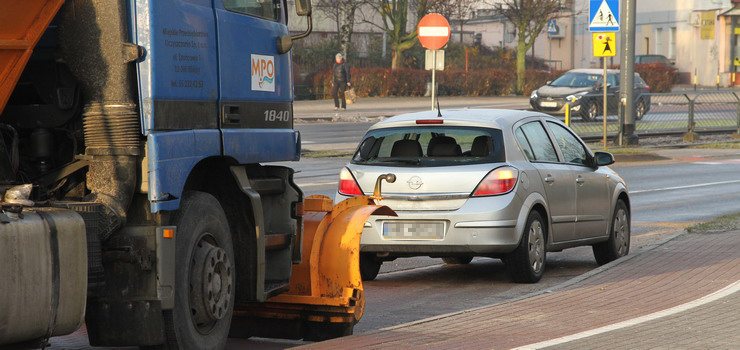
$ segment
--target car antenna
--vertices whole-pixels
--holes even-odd
[[[437,97],[436,101],[438,114],[437,117],[443,117],[441,113],[439,104],[439,100]]]

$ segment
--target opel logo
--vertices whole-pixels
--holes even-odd
[[[407,182],[410,188],[414,190],[415,190],[419,189],[422,185],[423,183],[420,177],[416,176],[412,176]]]

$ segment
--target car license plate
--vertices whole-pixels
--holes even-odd
[[[551,101],[544,101],[540,102],[541,107],[557,107],[557,102]]]
[[[445,232],[445,226],[444,222],[436,221],[389,221],[383,223],[383,238],[392,239],[443,239]]]

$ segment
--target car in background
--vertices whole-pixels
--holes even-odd
[[[636,55],[634,63],[637,64],[659,64],[663,65],[667,67],[672,67],[676,64],[663,55],[648,54],[650,55]]]
[[[593,121],[598,116],[603,116],[603,69],[575,69],[567,72],[556,79],[533,91],[530,97],[530,104],[534,110],[557,115],[565,114],[565,107],[568,103],[572,114],[580,116],[583,121]],[[644,95],[650,92],[650,88],[639,75],[635,74],[634,82],[635,116],[639,120],[650,110],[650,95]],[[607,113],[612,114],[618,113],[619,103],[619,70],[607,70]]]
[[[536,283],[544,272],[547,252],[591,244],[597,263],[603,264],[628,254],[630,238],[630,200],[625,182],[607,166],[615,161],[613,156],[605,152],[592,153],[576,134],[556,118],[538,112],[488,109],[469,110],[432,111],[399,115],[373,125],[362,139],[349,164],[341,170],[336,202],[351,196],[372,194],[378,176],[389,173],[395,175],[396,182],[383,184],[380,204],[388,206],[397,213],[398,217],[374,216],[365,223],[360,246],[360,269],[363,280],[375,279],[383,261],[412,256],[441,257],[447,264],[467,264],[475,257],[502,258],[512,282]]]

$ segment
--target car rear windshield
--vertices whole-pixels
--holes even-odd
[[[552,86],[561,87],[592,87],[601,76],[597,74],[579,73],[566,73],[559,77],[549,84]]]
[[[500,129],[468,127],[419,126],[377,129],[367,133],[357,149],[351,162],[355,164],[390,166],[408,166],[412,167],[443,166],[503,162],[505,157],[502,133]]]

